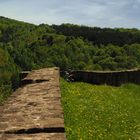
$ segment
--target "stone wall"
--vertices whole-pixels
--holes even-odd
[[[119,86],[122,84],[127,83],[131,83],[140,84],[140,69],[134,69],[134,70],[118,71],[72,71],[71,70],[70,75],[72,75],[72,79],[75,81],[79,81],[91,83],[96,84],[106,84],[110,85]]]
[[[61,96],[59,78],[60,78],[59,73],[59,68],[43,68],[45,69],[36,70],[29,72],[25,72],[21,73],[21,78],[25,78],[21,81],[22,87],[21,87],[14,92],[5,103],[3,106],[0,106],[0,140],[66,140],[64,121],[63,113],[63,109],[61,105]]]

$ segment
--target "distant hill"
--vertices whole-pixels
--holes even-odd
[[[0,17],[0,48],[8,52],[15,65],[17,65],[19,69],[28,70],[42,67],[59,66],[62,70],[69,69],[75,69],[106,70],[114,70],[129,69],[134,68],[140,66],[140,30],[136,29],[125,29],[121,28],[115,29],[107,28],[91,27],[76,25],[69,24],[55,25],[50,26],[46,24],[36,25],[19,21],[3,17]]]

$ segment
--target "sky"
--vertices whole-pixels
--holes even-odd
[[[32,23],[37,24],[45,23],[46,24],[57,24],[68,23],[84,25],[100,27],[110,27],[114,28],[115,27],[136,28],[140,28],[140,0],[0,0],[0,16],[3,16],[18,20]]]

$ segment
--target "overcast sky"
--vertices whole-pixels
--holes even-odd
[[[38,24],[44,23],[51,24],[71,23],[76,24],[93,26],[104,27],[121,27],[140,28],[140,0],[0,0],[0,16],[3,16],[28,22]]]

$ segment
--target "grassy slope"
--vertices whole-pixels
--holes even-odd
[[[10,96],[11,92],[11,87],[9,85],[5,85],[4,87],[4,85],[0,85],[0,105],[3,104],[6,99]]]
[[[140,86],[135,85],[131,84],[124,85],[121,87],[101,86],[97,86],[84,83],[68,83],[61,79],[62,101],[64,109],[66,130],[68,138],[68,140],[103,140],[123,140],[140,139]]]

